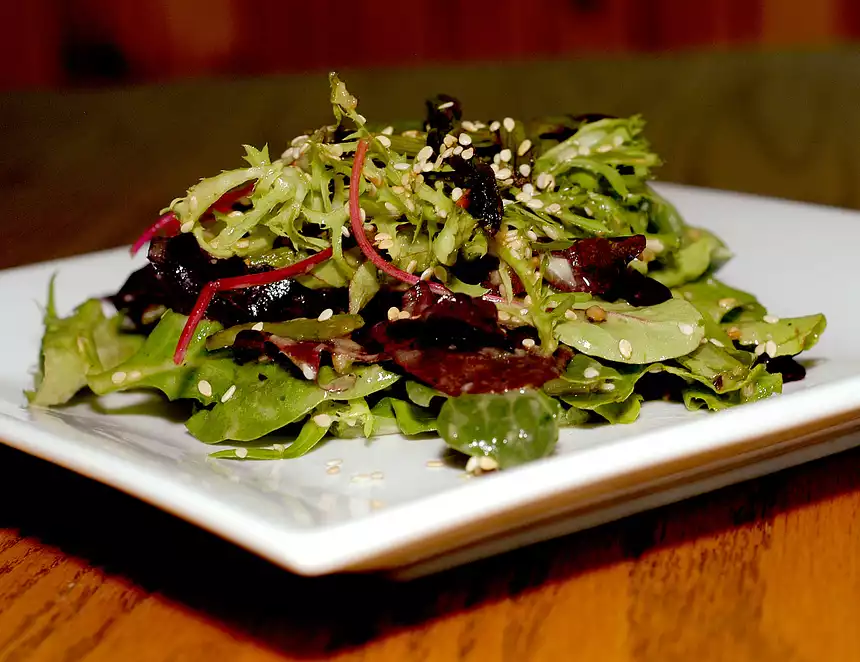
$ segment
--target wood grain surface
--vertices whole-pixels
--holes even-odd
[[[155,660],[199,662],[293,660],[469,661],[602,660],[613,662],[742,660],[799,662],[860,660],[860,451],[853,451],[565,538],[534,546],[404,585],[373,576],[299,578],[135,499],[8,448],[0,448],[0,660],[9,662]],[[420,111],[422,95],[442,89],[461,96],[473,116],[573,111],[643,112],[650,121],[650,136],[667,159],[664,179],[852,207],[860,206],[858,121],[860,117],[860,55],[848,53],[701,56],[645,61],[571,62],[517,67],[347,73],[368,117],[406,117]],[[0,268],[115,246],[130,241],[156,212],[197,177],[237,163],[242,141],[280,148],[288,136],[327,119],[325,79],[299,77],[57,95],[36,93],[0,97]]]

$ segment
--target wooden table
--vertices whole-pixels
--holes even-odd
[[[185,523],[115,491],[4,447],[0,451],[0,659],[8,661],[184,660],[196,662],[286,660],[416,660],[799,661],[860,659],[860,451],[850,452],[588,531],[403,585],[372,577],[297,578]],[[451,71],[353,72],[346,77],[368,116],[405,117],[418,111],[423,94],[444,89],[460,95],[473,115],[528,114],[562,110],[642,111],[650,121],[650,135],[666,158],[665,179],[859,208],[860,57],[850,53],[827,54],[702,56],[650,61],[583,62]],[[242,141],[280,148],[288,136],[327,119],[325,79],[318,76],[67,94],[33,93],[0,97],[0,268],[127,243],[163,205],[197,177],[237,163]]]

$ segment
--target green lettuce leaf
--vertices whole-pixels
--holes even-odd
[[[364,321],[359,315],[343,314],[337,314],[325,320],[302,318],[297,318],[283,322],[274,322],[263,323],[260,329],[254,322],[235,326],[213,334],[207,339],[206,348],[210,350],[216,350],[232,346],[237,335],[244,330],[250,330],[256,327],[260,330],[281,337],[301,341],[317,341],[328,340],[347,336],[364,325]]]
[[[558,436],[559,405],[540,391],[525,390],[496,394],[466,395],[447,399],[441,408],[437,423],[439,433],[449,446],[470,456],[488,456],[496,460],[500,468],[507,468],[549,455],[555,447]]]
[[[730,318],[735,319],[742,315],[754,315],[757,320],[767,313],[765,308],[759,303],[754,295],[727,285],[711,277],[707,277],[674,289],[674,294],[679,297],[691,302],[704,315],[718,323]]]
[[[385,390],[401,379],[400,375],[386,370],[379,365],[353,366],[348,373],[338,374],[330,366],[321,366],[317,382],[328,392],[327,398],[333,400],[349,400],[366,397],[379,391]],[[329,388],[336,382],[345,386],[336,390]]]
[[[635,307],[624,304],[598,304],[606,311],[606,320],[598,323],[590,322],[585,314],[579,313],[576,320],[565,319],[555,327],[555,334],[559,341],[585,354],[621,363],[640,364],[656,362],[688,354],[698,347],[704,333],[702,316],[692,304],[680,299],[672,299],[654,306]]]
[[[687,229],[686,244],[675,252],[668,255],[663,264],[663,268],[650,271],[648,275],[669,287],[676,287],[695,280],[699,278],[708,271],[716,269],[723,264],[731,257],[731,253],[720,239],[708,231],[696,228]]]
[[[611,424],[629,424],[635,422],[638,418],[641,408],[642,396],[634,393],[624,400],[616,402],[600,405],[594,408],[594,412],[605,419]]]
[[[728,393],[718,394],[698,384],[691,386],[683,391],[683,399],[687,409],[694,410],[705,408],[715,411],[768,398],[772,395],[782,392],[782,378],[780,374],[769,374],[763,365],[758,365],[751,372],[749,378],[743,387]]]
[[[744,345],[765,346],[765,350],[773,358],[780,356],[794,356],[813,347],[818,341],[826,326],[826,318],[820,314],[801,317],[789,318],[767,321],[738,321],[725,325],[727,329],[736,329],[739,334],[738,343]],[[775,354],[771,354],[775,344]]]
[[[295,440],[287,446],[280,444],[272,444],[272,448],[247,448],[227,449],[211,453],[210,457],[221,459],[266,460],[291,459],[303,456],[313,449],[326,435],[330,425],[321,426],[311,417],[303,425]]]
[[[448,396],[441,392],[431,387],[416,381],[408,380],[405,384],[407,395],[412,402],[421,407],[428,407],[433,399],[437,397],[447,398]]]

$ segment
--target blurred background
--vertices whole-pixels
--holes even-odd
[[[129,243],[158,215],[159,210],[201,177],[241,165],[241,144],[268,145],[279,155],[292,137],[331,120],[326,71],[336,68],[360,100],[361,112],[376,122],[423,117],[425,97],[441,92],[459,96],[470,119],[590,112],[645,115],[647,135],[666,162],[657,175],[663,180],[860,209],[860,110],[860,0],[425,0],[389,1],[281,0],[7,0],[0,3],[0,21],[6,28],[0,51],[0,264],[10,266]]]
[[[860,3],[855,0],[617,0],[450,0],[391,2],[387,0],[336,1],[238,0],[30,0],[1,3],[0,19],[7,28],[0,48],[6,51],[0,59],[0,82],[5,88],[129,84],[205,76],[241,76],[314,71],[337,67],[419,66],[429,64],[534,59],[589,54],[665,53],[679,50],[809,48],[860,40]]]

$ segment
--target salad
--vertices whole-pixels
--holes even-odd
[[[215,457],[254,460],[299,457],[330,436],[367,438],[390,433],[440,435],[450,447],[470,457],[466,467],[474,473],[513,466],[552,454],[562,427],[635,422],[644,399],[671,399],[690,409],[719,410],[769,397],[805,373],[794,357],[815,344],[826,325],[823,315],[778,319],[750,294],[716,280],[715,273],[731,254],[718,236],[691,226],[648,183],[660,161],[643,136],[643,119],[600,115],[560,116],[525,122],[508,117],[494,121],[466,120],[457,99],[443,95],[427,100],[424,120],[399,126],[373,125],[358,112],[357,100],[334,73],[330,77],[334,122],[295,138],[279,158],[272,159],[267,148],[245,147],[245,165],[201,180],[169,205],[133,247],[135,253],[148,243],[148,261],[110,297],[85,301],[69,317],[57,317],[52,286],[44,314],[45,333],[30,406],[62,406],[85,388],[98,395],[135,389],[155,389],[171,400],[190,401],[187,431],[206,444],[228,444]]]

